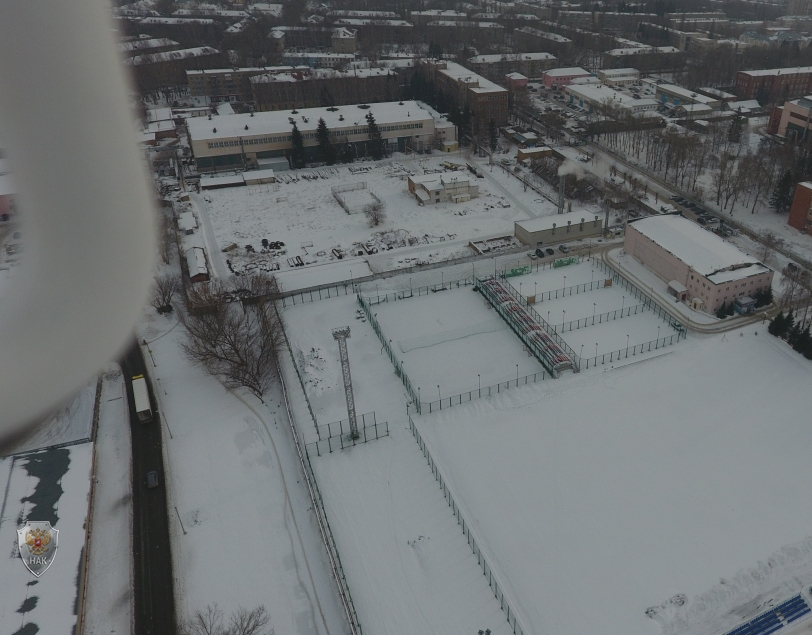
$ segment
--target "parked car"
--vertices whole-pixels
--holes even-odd
[[[158,479],[158,475],[157,471],[151,471],[147,473],[147,488],[157,488],[159,483]]]
[[[565,254],[569,253],[570,250],[568,246],[564,244],[563,244],[559,246],[559,250],[563,253]]]
[[[535,255],[540,258],[542,258],[546,255],[543,249],[541,248],[539,248],[535,250]]]
[[[546,248],[546,250],[545,250],[548,255],[553,256],[555,253],[553,249],[551,248]]]

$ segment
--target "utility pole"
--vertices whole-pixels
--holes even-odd
[[[346,341],[350,336],[350,327],[349,326],[331,330],[333,337],[338,341],[347,406],[350,429],[351,439],[358,439],[359,437],[354,399]]]

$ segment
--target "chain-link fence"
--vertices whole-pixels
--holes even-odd
[[[514,635],[524,635],[525,631],[521,625],[515,612],[511,606],[491,566],[487,560],[474,536],[470,525],[463,515],[455,501],[448,486],[430,452],[428,447],[419,432],[410,415],[409,417],[410,429],[445,497],[466,539],[484,574],[493,593],[506,616],[507,620],[513,631]]]

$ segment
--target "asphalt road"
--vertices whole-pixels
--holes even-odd
[[[176,635],[176,623],[168,513],[161,444],[161,424],[156,415],[152,422],[147,424],[139,423],[135,412],[132,392],[131,377],[141,374],[146,375],[146,367],[139,347],[135,343],[125,354],[121,364],[126,379],[133,453],[133,541],[135,632],[141,635]],[[146,480],[149,471],[157,471],[159,478],[159,487],[147,489]],[[150,397],[155,413],[155,400],[150,386]]]

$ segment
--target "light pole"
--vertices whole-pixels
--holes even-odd
[[[584,345],[582,343],[580,351],[579,358],[582,358]]]
[[[657,339],[658,340],[659,340],[660,332],[660,326],[658,326]]]
[[[350,271],[351,281],[351,287],[354,294],[354,284],[352,271],[350,268],[349,273]]]
[[[566,277],[565,275],[563,276],[564,280],[564,285],[563,289],[565,292],[566,288]]]
[[[596,352],[595,357],[597,357],[598,351],[598,343],[596,343]]]
[[[593,320],[592,324],[594,325],[594,319],[596,311],[596,304],[597,303],[593,302]]]
[[[438,389],[438,397],[440,400],[440,401],[442,400],[441,395],[440,389],[440,385],[437,385]]]
[[[519,366],[520,365],[516,364],[516,374],[517,380],[516,378],[517,383],[517,387],[518,387],[519,379]]]
[[[549,325],[550,321],[550,310],[548,310],[548,315],[547,322]]]
[[[621,318],[623,317],[623,311],[625,307],[625,294],[623,297],[622,303]]]
[[[481,396],[481,376],[482,375],[478,374],[478,392],[480,398]]]
[[[537,282],[534,282],[534,298],[537,294]]]
[[[566,311],[564,310],[562,310],[562,333],[563,331]]]
[[[627,342],[626,353],[626,357],[628,357],[629,340],[629,336],[627,333]]]

